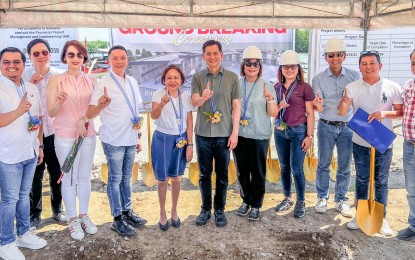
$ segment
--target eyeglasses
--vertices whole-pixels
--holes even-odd
[[[10,66],[12,64],[16,66],[17,66],[23,63],[21,60],[16,60],[12,61],[4,60],[6,61],[2,61],[2,64],[5,66]]]
[[[256,61],[254,62],[246,61],[245,64],[245,66],[250,67],[254,66],[256,68],[260,67],[260,63]]]
[[[326,54],[328,58],[334,58],[336,55],[339,59],[340,58],[344,56],[344,52],[340,52],[338,53],[334,54],[336,53],[328,53]]]
[[[283,69],[288,70],[291,68],[291,70],[295,70],[298,69],[298,65],[282,65]]]
[[[363,51],[360,53],[360,57],[366,56],[373,55],[379,58],[380,56],[378,51],[371,50],[369,51]]]
[[[49,51],[45,50],[41,51],[42,52],[37,51],[33,52],[33,56],[35,57],[39,57],[41,53],[43,56],[47,56],[49,55]]]
[[[72,52],[68,52],[67,55],[68,58],[73,59],[75,56],[75,54],[77,58],[82,59],[84,58],[84,55],[81,53],[76,53],[76,54]]]

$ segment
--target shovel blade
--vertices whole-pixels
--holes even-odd
[[[196,162],[189,164],[189,180],[195,187],[199,186],[199,170],[198,163]]]
[[[106,185],[108,182],[108,167],[107,163],[103,163],[101,167],[101,179]],[[132,171],[131,180],[132,186],[138,179],[139,169],[138,169],[139,167],[137,162],[134,162],[133,168]]]
[[[157,182],[157,180],[156,180],[150,164],[148,163],[144,163],[142,166],[142,177],[144,184],[148,187],[154,187]]]
[[[313,166],[311,160],[307,157],[306,157],[303,164],[303,169],[305,177],[307,181],[314,181],[316,178],[316,173],[317,172],[313,171]]]
[[[279,182],[278,181],[280,177],[280,169],[279,162],[276,160],[272,160],[271,165],[267,165],[266,178],[267,181],[273,183]]]
[[[357,208],[356,217],[357,222],[361,230],[366,234],[370,236],[380,232],[383,223],[384,213],[384,205],[380,203],[375,201],[363,200],[358,200],[358,204]]]
[[[134,162],[133,169],[132,168],[131,183],[132,185],[135,184],[138,179],[139,171],[139,169],[138,162]]]
[[[336,182],[336,178],[338,166],[337,161],[336,163],[335,159],[333,155],[332,160],[330,164],[329,171],[330,169],[330,179],[334,182]]]

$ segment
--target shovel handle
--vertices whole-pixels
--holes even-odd
[[[370,154],[370,166],[369,185],[369,212],[371,213],[373,209],[375,203],[374,202],[374,191],[375,167],[375,153],[376,151],[374,147],[372,146],[371,145]]]

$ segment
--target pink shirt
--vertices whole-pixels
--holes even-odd
[[[402,90],[402,98],[404,99],[403,120],[402,125],[403,135],[405,139],[413,141],[415,140],[415,79],[411,79],[406,82]]]
[[[57,75],[58,81],[58,90],[60,91],[64,90],[68,95],[67,99],[62,105],[54,120],[53,125],[55,129],[55,133],[58,137],[65,138],[77,138],[77,128],[79,120],[86,114],[92,94],[93,88],[93,83],[91,78],[85,74],[77,75],[78,76],[71,75],[66,72],[61,74]],[[95,135],[95,127],[91,119],[87,132],[88,137]]]

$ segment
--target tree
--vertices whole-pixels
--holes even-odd
[[[136,52],[135,52],[137,56],[140,56],[140,50],[138,49],[136,49]]]
[[[98,49],[107,49],[109,46],[109,42],[105,41],[98,40],[94,41],[89,41],[87,42],[88,52],[94,52]]]
[[[309,41],[309,35],[310,31],[307,29],[296,29],[295,32],[295,51],[299,53],[308,53]]]

